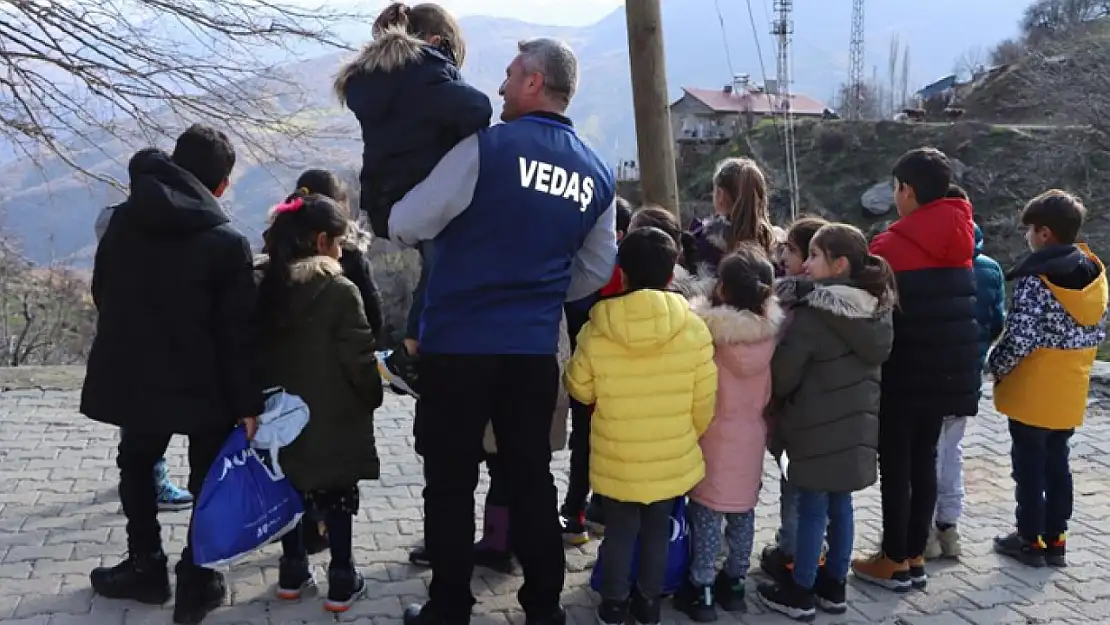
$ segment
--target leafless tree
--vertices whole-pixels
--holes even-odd
[[[1098,149],[1110,153],[1110,101],[1107,97],[1110,92],[1110,46],[1097,38],[1085,38],[1068,41],[1066,54],[1060,54],[1058,49],[1049,47],[1026,61],[1024,71],[1017,74],[1022,82],[1019,88],[1010,90],[1022,100],[1016,103],[1029,110],[1038,110],[1048,117],[1047,122],[1057,124],[1079,124],[1089,126],[1095,131]]]
[[[37,267],[21,255],[15,245],[6,237],[0,236],[0,315],[0,363],[4,366],[74,364],[85,362],[95,331],[95,312],[86,281],[79,273],[62,265]]]
[[[884,99],[882,87],[874,79],[860,86],[859,99],[859,120],[870,120],[883,119]],[[855,91],[851,85],[843,84],[839,89],[837,99],[839,103],[838,109],[849,110],[852,104],[851,100],[855,95]]]
[[[1021,24],[1021,28],[1027,44],[1035,46],[1046,40],[1054,40],[1065,34],[1094,20],[1104,17],[1110,16],[1110,0],[1037,0],[1026,9]]]
[[[0,0],[0,136],[28,157],[56,156],[68,165],[105,182],[115,182],[102,173],[86,169],[79,152],[118,140],[128,145],[153,143],[157,138],[175,135],[186,124],[200,121],[221,127],[251,154],[275,156],[283,139],[298,138],[309,130],[291,122],[298,86],[283,83],[275,73],[273,52],[304,44],[345,47],[332,32],[338,21],[360,17],[324,8],[303,8],[273,0]]]
[[[1020,39],[1010,38],[998,43],[991,51],[989,57],[992,65],[1005,65],[1013,63],[1024,57],[1027,53],[1027,49],[1024,43]]]
[[[963,51],[956,59],[954,67],[954,72],[960,79],[969,80],[975,77],[986,65],[989,60],[989,55],[983,47],[979,46],[972,46]]]

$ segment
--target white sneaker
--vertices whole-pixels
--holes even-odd
[[[924,557],[928,560],[933,560],[938,559],[944,556],[943,549],[938,538],[939,531],[935,526],[930,528],[930,529],[924,553]]]
[[[962,554],[960,543],[960,535],[956,526],[953,526],[943,531],[936,530],[936,538],[944,558],[953,559],[959,558]]]

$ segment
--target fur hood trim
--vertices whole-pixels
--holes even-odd
[[[424,41],[407,33],[404,27],[396,26],[384,30],[365,46],[356,57],[342,67],[335,80],[334,91],[341,101],[345,101],[347,83],[355,75],[361,72],[372,72],[377,71],[392,72],[420,59],[423,53]]]
[[[357,221],[351,220],[348,224],[348,229],[342,246],[346,249],[356,251],[363,253],[367,252],[370,248],[373,241],[373,236],[371,232],[367,230]]]
[[[295,283],[307,283],[319,276],[325,276],[330,277],[343,275],[342,268],[338,261],[330,257],[324,256],[313,256],[289,264],[289,272],[291,281]]]
[[[878,298],[859,288],[845,284],[816,284],[811,292],[802,298],[805,303],[813,308],[827,311],[837,316],[847,318],[874,318],[886,312],[890,308],[881,306]]]
[[[758,315],[748,310],[738,310],[729,305],[713,306],[705,296],[696,296],[691,302],[691,308],[706,324],[716,344],[754,343],[774,338],[777,334],[786,316],[774,296],[767,298],[762,315]]]

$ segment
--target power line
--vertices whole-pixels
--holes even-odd
[[[732,61],[728,37],[726,28],[719,2],[719,0],[714,0],[715,7],[719,23],[730,76],[731,81],[735,76],[734,67]]]

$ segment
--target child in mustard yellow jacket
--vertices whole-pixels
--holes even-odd
[[[598,615],[600,624],[622,625],[630,613],[640,625],[654,625],[660,622],[660,599],[665,573],[670,535],[670,515],[677,497],[683,496],[703,479],[706,467],[698,441],[712,421],[716,397],[717,377],[712,337],[704,322],[695,315],[682,295],[666,291],[672,279],[678,251],[674,240],[660,229],[651,227],[630,231],[619,245],[618,259],[625,293],[599,301],[590,311],[590,320],[583,326],[565,376],[570,395],[584,404],[596,404],[591,424],[590,479],[593,492],[604,497],[605,538],[600,548],[602,565],[602,601]],[[637,592],[630,605],[630,570],[638,539],[639,545]]]
[[[1085,208],[1077,196],[1053,189],[1031,200],[1020,216],[1032,253],[1006,276],[1013,281],[1011,312],[1005,322],[1002,337],[989,356],[988,369],[995,379],[994,400],[996,408],[1009,418],[1016,499],[1016,531],[994,539],[995,551],[1031,566],[1066,566],[1066,533],[1073,506],[1072,480],[1068,463],[1069,440],[1085,416],[1090,374],[1098,346],[1106,340],[1105,315],[1109,295],[1104,264],[1084,245],[1075,243],[1085,217]]]

